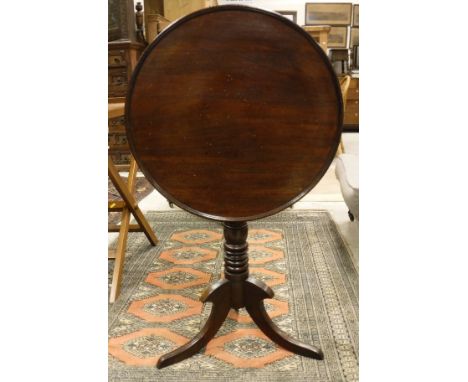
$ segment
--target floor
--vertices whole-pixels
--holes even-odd
[[[324,209],[330,212],[347,246],[352,257],[353,262],[358,270],[359,248],[359,221],[350,222],[348,215],[348,210],[341,194],[339,183],[335,176],[335,165],[333,162],[325,175],[314,189],[302,199],[293,206],[294,209]],[[161,211],[171,209],[166,199],[155,190],[140,202],[139,205],[143,212],[152,210]],[[343,140],[346,153],[359,155],[359,133],[343,133]],[[116,234],[109,234],[109,240],[113,240]]]

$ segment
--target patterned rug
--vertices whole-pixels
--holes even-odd
[[[184,361],[160,370],[154,368],[159,356],[185,343],[197,333],[209,315],[211,304],[202,305],[198,300],[202,292],[210,283],[219,279],[223,269],[221,224],[199,218],[184,212],[151,212],[146,215],[161,242],[153,248],[142,233],[130,233],[121,294],[114,304],[109,305],[109,381],[252,381],[256,382],[291,381],[358,381],[358,275],[335,225],[326,211],[310,211],[288,210],[274,216],[249,223],[250,270],[253,275],[268,284],[275,292],[275,299],[265,300],[267,309],[274,322],[283,330],[296,338],[320,347],[325,355],[325,360],[319,361],[295,355],[279,347],[266,338],[242,309],[237,314],[232,310],[216,337],[198,354]],[[109,281],[113,264],[110,260]]]
[[[136,177],[134,197],[138,203],[144,198],[150,194],[154,189],[154,188],[145,177]],[[118,200],[122,199],[115,187],[108,177],[108,200]],[[108,212],[108,224],[116,224],[120,223],[121,219],[121,212]],[[127,177],[122,176],[123,180],[127,183]]]

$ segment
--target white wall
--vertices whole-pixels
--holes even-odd
[[[359,4],[359,0],[346,1],[332,0],[312,0],[308,1],[300,0],[218,0],[218,5],[233,4],[241,4],[255,7],[273,11],[283,10],[286,11],[297,11],[297,24],[301,26],[305,24],[305,5],[307,1],[311,3],[315,2],[326,3],[328,2],[333,3],[340,2],[347,3]]]

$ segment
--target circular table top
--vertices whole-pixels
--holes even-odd
[[[341,92],[335,74],[324,52],[304,30],[281,15],[249,7],[230,5],[203,9],[173,23],[145,50],[132,76],[126,101],[127,135],[131,149],[141,169],[152,184],[168,199],[185,210],[204,217],[222,221],[243,221],[256,219],[276,213],[300,199],[316,185],[331,163],[339,143],[343,119]]]

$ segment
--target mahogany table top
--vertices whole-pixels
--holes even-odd
[[[297,25],[280,15],[251,7],[229,5],[209,8],[191,14],[168,26],[144,52],[133,74],[126,101],[127,135],[133,154],[149,181],[168,199],[182,208],[201,216],[222,221],[246,221],[274,214],[300,199],[316,185],[331,163],[340,141],[343,114],[340,88],[326,55],[315,41]]]

